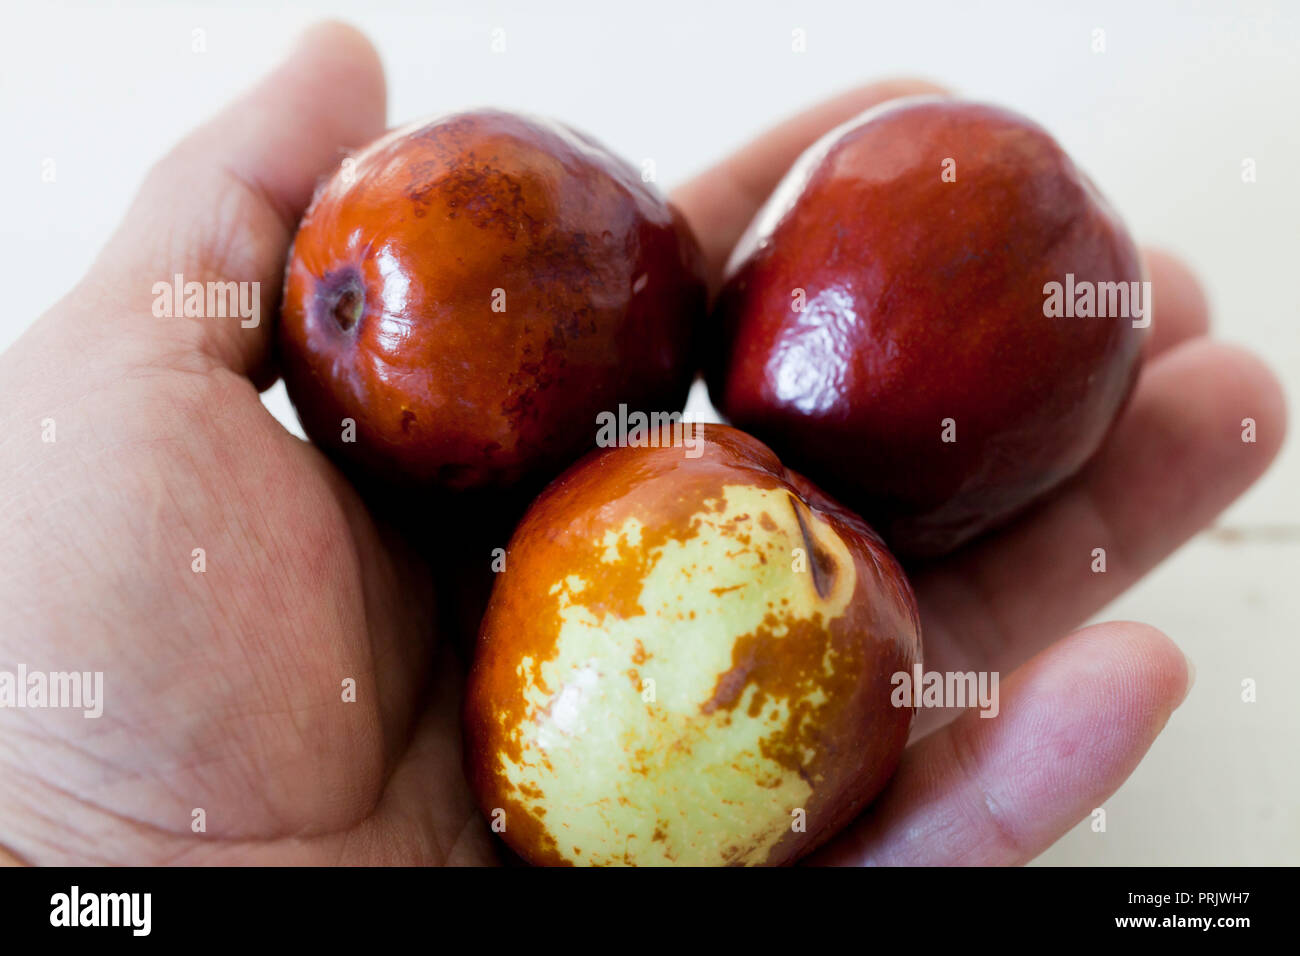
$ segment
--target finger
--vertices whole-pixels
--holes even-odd
[[[922,613],[927,655],[945,669],[975,667],[1011,668],[1106,605],[1210,521],[1261,475],[1278,452],[1285,430],[1285,405],[1281,387],[1261,360],[1240,349],[1202,338],[1184,342],[1158,358],[1140,379],[1133,403],[1093,463],[1055,497],[998,533],[917,574],[915,582]]]
[[[368,41],[351,26],[326,22],[308,30],[284,62],[246,94],[184,140],[153,168],[123,223],[91,273],[99,316],[105,299],[121,304],[125,327],[170,350],[194,350],[199,357],[246,374],[260,375],[267,365],[269,333],[279,298],[286,253],[297,221],[309,201],[317,181],[339,164],[347,149],[360,146],[383,132],[385,117],[385,86],[380,61]],[[155,283],[171,284],[178,273],[188,282],[258,283],[256,327],[249,318],[184,318],[180,302],[172,307],[179,318],[155,317]]]
[[[1208,301],[1198,279],[1189,267],[1171,255],[1157,249],[1146,249],[1143,254],[1147,275],[1152,283],[1154,308],[1151,334],[1147,336],[1144,346],[1144,359],[1148,361],[1160,354],[1189,339],[1204,335],[1209,331],[1210,321]]]
[[[998,716],[985,718],[973,710],[912,746],[885,792],[858,822],[809,862],[839,865],[886,864],[915,865],[1016,865],[1033,859],[1108,798],[1131,773],[1191,687],[1190,667],[1177,647],[1157,630],[1141,624],[1109,623],[1085,629],[1021,667],[1000,687]]]
[[[946,93],[943,88],[922,80],[901,79],[868,85],[845,93],[789,119],[758,137],[738,152],[676,189],[671,198],[690,224],[703,250],[711,289],[717,290],[729,252],[756,212],[798,156],[827,131],[878,104],[901,96]]]

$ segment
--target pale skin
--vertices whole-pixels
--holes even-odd
[[[317,179],[385,128],[385,81],[374,49],[353,29],[331,23],[312,29],[275,73],[161,160],[91,272],[0,359],[0,667],[105,672],[105,713],[95,721],[65,711],[0,709],[0,859],[23,863],[472,864],[499,862],[500,853],[467,790],[460,767],[460,668],[438,644],[432,622],[432,577],[395,535],[381,532],[354,491],[317,450],[286,432],[257,397],[274,378],[268,349],[286,248]],[[1011,527],[916,576],[928,669],[1001,671],[1001,716],[921,720],[899,772],[868,814],[817,856],[830,863],[1019,864],[1034,858],[1108,798],[1133,770],[1191,687],[1189,664],[1172,640],[1148,625],[1121,621],[1074,630],[1210,521],[1265,470],[1283,438],[1281,387],[1257,357],[1209,339],[1207,302],[1187,269],[1166,255],[1147,254],[1157,310],[1145,368],[1130,410],[1088,469]],[[728,252],[754,211],[798,153],[824,131],[886,98],[935,88],[904,80],[856,89],[787,121],[673,194],[702,241],[715,287]],[[192,280],[261,281],[263,322],[257,330],[205,319],[154,319],[151,286],[180,272]],[[1095,547],[1107,549],[1107,574],[1087,570]],[[1258,422],[1258,442],[1242,444],[1240,421]],[[342,680],[356,680],[357,703],[341,704]],[[193,548],[205,549],[206,571],[192,571]],[[40,440],[46,419],[56,422],[56,442]],[[206,831],[194,832],[195,809],[203,809]]]

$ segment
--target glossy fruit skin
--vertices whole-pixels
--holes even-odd
[[[901,556],[942,555],[1009,518],[1080,469],[1097,449],[1135,386],[1145,329],[1124,318],[1047,318],[1044,285],[1053,281],[1130,282],[1142,279],[1137,252],[1122,222],[1046,131],[1003,108],[927,96],[882,105],[833,132],[802,156],[734,252],[713,319],[708,375],[711,398],[729,421],[770,443],[788,464],[803,471],[865,517]],[[956,182],[942,181],[946,159],[955,160]],[[956,442],[943,442],[945,418],[954,420]],[[796,288],[804,290],[803,311],[794,311]]]
[[[538,488],[594,444],[597,413],[627,403],[633,409],[679,411],[696,368],[693,338],[707,304],[698,247],[683,219],[628,165],[590,139],[555,122],[485,109],[451,115],[391,132],[361,152],[319,189],[297,232],[288,262],[279,335],[280,362],[289,392],[309,437],[334,454],[379,479],[450,489],[505,488],[535,480]],[[355,420],[355,442],[344,441],[343,419]]]
[[[869,527],[782,465],[765,445],[733,428],[703,425],[703,455],[686,458],[682,448],[615,448],[593,452],[552,483],[517,527],[483,621],[464,710],[467,774],[488,819],[504,818],[506,843],[531,863],[559,865],[750,865],[791,863],[857,816],[894,772],[907,738],[913,709],[891,704],[891,676],[921,662],[919,627],[914,597],[901,568]],[[806,810],[806,833],[791,828],[796,808]],[[806,567],[796,565],[795,548],[807,555]]]

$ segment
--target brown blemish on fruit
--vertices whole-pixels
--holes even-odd
[[[492,806],[505,811],[505,827],[513,846],[528,846],[530,859],[535,865],[550,866],[573,866],[560,852],[558,845],[541,821],[545,811],[531,811],[514,798],[505,797]],[[492,810],[488,809],[488,817],[492,820]]]
[[[745,712],[751,717],[759,717],[769,702],[784,701],[788,712],[780,729],[762,739],[760,749],[765,757],[802,776],[811,787],[816,782],[805,766],[807,754],[822,751],[821,728],[834,725],[836,713],[852,695],[862,672],[861,635],[852,635],[853,627],[840,619],[826,626],[818,614],[811,619],[768,615],[761,629],[738,639],[733,646],[732,667],[719,677],[712,697],[700,708],[704,714],[737,708],[749,688],[754,688]]]

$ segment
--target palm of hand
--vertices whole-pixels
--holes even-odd
[[[442,693],[425,714],[433,605],[429,574],[394,536],[382,536],[349,485],[315,449],[290,435],[266,412],[249,380],[220,369],[114,362],[103,368],[104,384],[72,399],[61,387],[48,408],[69,433],[48,449],[41,467],[50,475],[85,466],[96,476],[50,504],[36,488],[21,495],[18,507],[31,515],[56,507],[57,520],[104,579],[58,620],[29,621],[6,633],[6,658],[40,661],[42,634],[60,633],[55,663],[104,674],[105,713],[97,720],[17,721],[5,738],[5,764],[27,780],[11,811],[24,818],[53,807],[68,834],[64,858],[126,862],[254,860],[312,862],[477,860],[491,853],[459,775],[454,695]],[[9,568],[11,585],[58,574],[58,555],[44,555],[31,539],[34,566]],[[111,436],[86,456],[87,435]],[[44,779],[54,754],[59,777]]]

